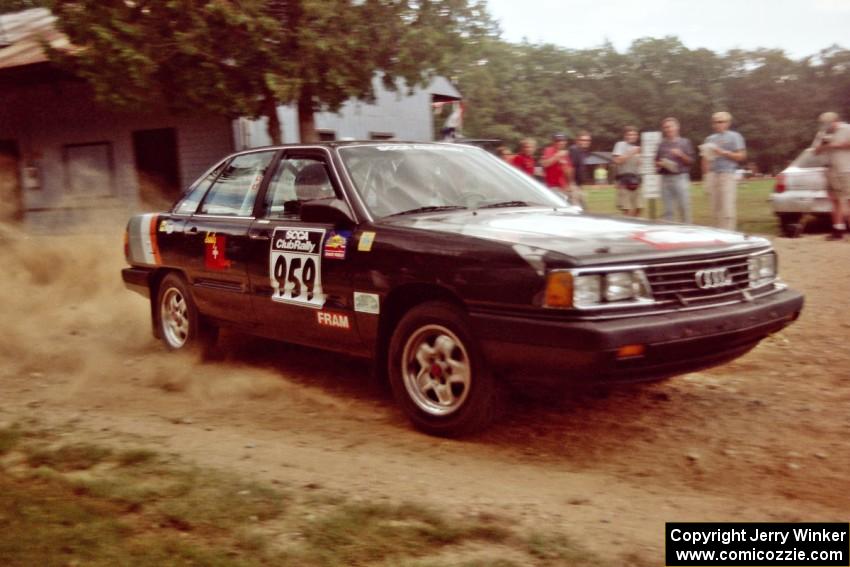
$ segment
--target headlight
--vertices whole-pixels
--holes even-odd
[[[575,275],[570,272],[553,272],[548,275],[545,299],[545,306],[550,307],[566,308],[575,307],[582,308],[602,306],[641,299],[651,299],[651,295],[646,278],[642,270],[631,270],[615,272]]]
[[[762,254],[757,256],[753,256],[748,259],[749,275],[749,279],[750,287],[759,287],[767,284],[771,282],[775,279],[777,274],[776,267],[776,254],[772,253]]]

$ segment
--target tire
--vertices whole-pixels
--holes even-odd
[[[803,231],[802,217],[802,213],[778,213],[777,215],[779,220],[781,235],[790,238],[797,238],[801,236]]]
[[[204,357],[211,355],[218,336],[218,328],[208,323],[200,314],[189,291],[188,286],[183,277],[175,273],[170,273],[162,279],[158,289],[155,310],[159,334],[166,347],[172,351],[199,350]]]
[[[500,406],[501,388],[488,368],[477,342],[472,335],[466,315],[462,310],[448,303],[435,301],[421,304],[408,311],[401,319],[393,332],[388,351],[388,376],[395,399],[416,428],[431,435],[450,437],[462,436],[482,430],[494,420]]]

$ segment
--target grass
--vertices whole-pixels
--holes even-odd
[[[774,183],[772,179],[747,180],[739,184],[737,205],[738,221],[738,231],[760,234],[776,234],[778,230],[776,219],[768,202],[769,196],[773,189]],[[588,200],[589,212],[604,214],[620,214],[616,208],[616,191],[610,185],[590,188],[585,188]],[[691,195],[694,224],[712,226],[712,217],[710,203],[701,182],[691,182]],[[660,218],[662,207],[660,198],[656,202],[656,217]],[[642,215],[645,219],[649,217],[649,201]]]
[[[116,450],[94,444],[67,441],[75,432],[64,431],[62,436],[14,426],[0,432],[0,566],[100,566],[195,565],[231,567],[270,565],[285,567],[390,566],[426,567],[449,564],[464,567],[512,567],[520,565],[603,565],[599,559],[562,534],[519,532],[514,520],[484,513],[457,518],[414,503],[356,502],[322,489],[294,493],[220,472],[203,470],[145,449]]]

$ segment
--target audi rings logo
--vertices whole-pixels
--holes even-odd
[[[723,287],[733,284],[733,279],[731,274],[727,268],[714,268],[712,269],[700,270],[695,273],[695,282],[700,289],[711,289]]]

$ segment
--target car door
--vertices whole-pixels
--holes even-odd
[[[197,210],[186,223],[184,229],[185,254],[194,298],[201,312],[209,316],[242,324],[252,324],[256,321],[249,296],[248,263],[248,231],[254,219],[253,212],[256,199],[266,171],[276,154],[275,149],[238,154],[224,166],[206,193]]]
[[[362,347],[353,311],[350,268],[352,252],[350,248],[352,232],[329,224],[305,222],[300,217],[300,206],[304,201],[342,196],[338,180],[333,176],[327,151],[317,150],[289,150],[282,155],[268,184],[257,218],[252,224],[250,234],[252,260],[249,275],[252,301],[259,322],[269,334],[283,340],[346,352],[360,352]]]

